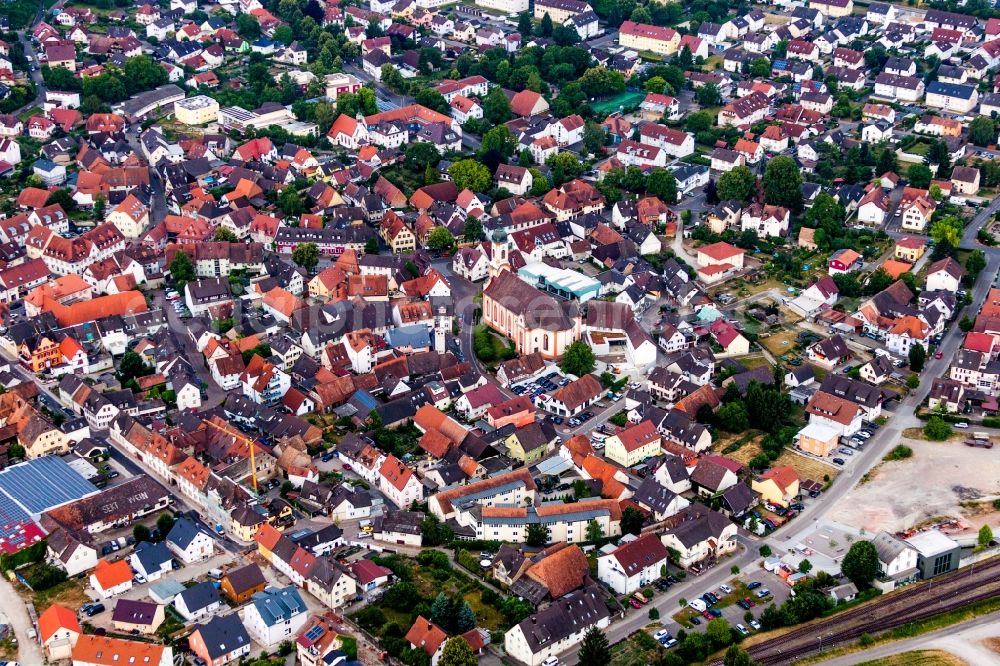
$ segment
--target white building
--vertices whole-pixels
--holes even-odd
[[[655,534],[646,533],[631,541],[620,546],[613,552],[598,558],[598,579],[619,595],[630,594],[650,584],[662,576],[662,570],[669,558],[668,551]]]

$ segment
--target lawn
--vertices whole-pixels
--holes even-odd
[[[921,156],[925,156],[929,153],[930,144],[923,141],[919,141],[903,150],[907,153]]]
[[[870,661],[863,662],[858,666],[965,666],[967,662],[948,652],[940,650],[923,650],[906,652]]]
[[[19,115],[19,119],[25,124],[32,116],[39,115],[43,115],[44,113],[43,109],[36,107],[31,107]]]
[[[758,342],[772,354],[776,359],[785,354],[792,352],[797,340],[798,331],[794,329],[790,329],[776,333],[765,338],[758,339]]]
[[[647,666],[655,662],[663,654],[664,650],[646,631],[642,630],[637,632],[625,640],[618,643],[612,647],[611,666]]]
[[[628,111],[638,106],[645,97],[645,92],[626,92],[612,98],[592,104],[591,108],[596,115],[600,116],[605,116],[621,109]]]
[[[839,474],[838,469],[812,458],[785,449],[774,463],[774,466],[789,466],[793,467],[801,480],[810,479],[821,482],[828,476],[831,481]]]
[[[78,608],[90,601],[85,592],[85,580],[71,578],[49,589],[37,592],[33,592],[20,585],[16,586],[21,595],[32,600],[36,609],[42,612],[51,605],[55,603],[71,608]]]

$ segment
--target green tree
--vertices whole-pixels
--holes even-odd
[[[735,433],[743,432],[749,429],[749,417],[745,406],[741,401],[736,401],[721,406],[718,411],[716,418],[720,427],[728,432]]]
[[[799,572],[806,574],[812,570],[812,563],[807,559],[803,559],[800,563],[798,568]]]
[[[981,115],[974,118],[969,125],[969,141],[978,146],[983,147],[990,145],[995,144],[997,139],[997,132],[994,119]]]
[[[738,646],[734,645],[727,650],[723,660],[723,666],[754,666],[754,663],[746,651]]]
[[[580,176],[583,172],[585,167],[574,154],[568,151],[564,151],[551,156],[546,163],[550,168],[554,182],[553,185],[557,187]]]
[[[732,629],[728,621],[723,618],[717,618],[710,621],[706,627],[706,636],[715,647],[721,648],[731,644],[733,642]]]
[[[738,166],[720,176],[717,183],[716,192],[719,199],[723,201],[734,200],[745,203],[752,199],[756,191],[756,177],[751,169],[745,166]]]
[[[611,661],[611,654],[609,642],[603,632],[598,627],[594,626],[585,633],[578,656],[578,664],[581,666],[607,666]]]
[[[769,77],[771,72],[771,63],[765,58],[757,58],[751,61],[748,68],[750,76],[755,77]]]
[[[880,267],[872,272],[868,279],[864,292],[871,295],[881,292],[895,282],[895,281],[884,268]]]
[[[770,160],[766,166],[762,181],[766,203],[785,207],[795,212],[801,211],[803,202],[801,189],[802,180],[800,171],[794,160],[787,156],[779,156]]]
[[[492,179],[489,168],[473,159],[463,159],[454,163],[449,167],[448,172],[458,190],[468,189],[474,192],[483,192],[489,189]]]
[[[438,661],[438,666],[475,666],[479,663],[477,658],[466,640],[460,636],[454,636],[446,642],[441,656]]]
[[[162,513],[158,518],[156,524],[161,539],[165,538],[169,533],[173,526],[175,521],[174,517],[168,513]]]
[[[484,120],[492,126],[500,125],[510,120],[513,115],[510,104],[510,102],[499,86],[493,86],[483,99],[483,104]]]
[[[479,219],[471,215],[466,218],[466,219],[463,229],[463,239],[467,242],[474,242],[483,240],[485,236],[482,223]]]
[[[596,153],[607,144],[608,137],[607,133],[602,129],[600,125],[592,121],[587,121],[584,128],[583,140],[585,149],[591,153]]]
[[[440,113],[447,114],[451,111],[450,106],[442,94],[432,88],[422,88],[415,94],[415,102]]]
[[[294,41],[294,33],[290,26],[282,25],[275,29],[273,35],[273,40],[287,45]]]
[[[913,344],[910,349],[908,355],[910,369],[914,372],[918,373],[922,371],[926,360],[926,349],[920,344]]]
[[[306,212],[306,207],[301,195],[294,187],[290,186],[283,189],[278,197],[278,205],[285,215],[291,217],[297,217]]]
[[[923,430],[924,437],[929,440],[934,441],[943,441],[948,439],[953,433],[951,426],[940,417],[936,415],[929,418]]]
[[[912,164],[907,171],[907,175],[911,186],[925,189],[929,187],[933,175],[929,167],[924,164]]]
[[[720,105],[722,101],[722,96],[717,86],[711,83],[707,83],[698,88],[695,92],[695,99],[702,108],[716,106]]]
[[[984,524],[980,529],[978,533],[977,542],[979,549],[985,549],[991,545],[993,540],[993,533],[991,528],[988,524]]]
[[[428,167],[436,167],[442,157],[434,145],[426,142],[416,142],[408,145],[405,154],[405,161],[407,166],[415,173],[424,171]]]
[[[986,259],[983,250],[972,250],[966,259],[965,265],[966,273],[966,279],[970,285],[974,284],[979,275],[986,266]]]
[[[402,94],[407,91],[408,86],[400,71],[392,63],[385,63],[380,68],[381,81],[385,86],[397,93]]]
[[[525,40],[531,36],[534,27],[530,13],[526,12],[519,13],[518,26],[518,32]]]
[[[133,536],[136,542],[147,542],[151,541],[151,533],[149,528],[142,524],[136,524],[133,528]]]
[[[505,125],[499,125],[487,131],[483,136],[480,148],[480,154],[484,155],[490,151],[494,151],[500,154],[505,159],[512,156],[518,145],[517,138],[511,134],[509,128]]]
[[[543,196],[552,188],[552,184],[547,176],[539,169],[534,167],[530,167],[529,172],[532,176],[532,184],[530,192],[531,196],[536,197]]]
[[[879,571],[879,562],[877,552],[872,542],[867,540],[860,540],[853,543],[841,562],[841,572],[859,588],[867,588],[877,576]]]
[[[962,332],[966,333],[970,331],[974,328],[975,324],[974,320],[973,320],[966,315],[964,315],[959,323],[959,327]]]
[[[759,549],[759,553],[761,557],[766,558],[770,557],[772,553],[770,546],[764,543]]]
[[[234,242],[238,242],[238,239],[235,233],[230,229],[220,226],[215,231],[213,238],[217,241]]]
[[[645,82],[644,87],[645,90],[650,93],[662,94],[667,84],[666,80],[660,76],[653,76]]]
[[[598,521],[592,519],[588,524],[586,531],[586,537],[587,541],[594,542],[601,540],[604,536],[603,529]]]
[[[898,163],[894,149],[886,147],[880,151],[877,159],[875,173],[880,176],[888,172],[894,172],[898,171]]]
[[[625,88],[625,77],[620,73],[601,66],[588,68],[578,80],[584,93],[589,97],[607,96],[622,93]]]
[[[377,238],[371,236],[366,242],[364,250],[364,254],[370,254],[377,255],[380,250],[379,244]]]
[[[169,271],[178,291],[181,292],[186,284],[196,278],[195,268],[189,256],[184,251],[177,251],[173,259],[170,264]]]
[[[319,260],[319,250],[317,244],[310,242],[298,245],[293,251],[292,258],[295,263],[310,272],[315,268]]]
[[[69,191],[65,189],[58,189],[54,191],[47,197],[45,205],[49,206],[57,204],[61,206],[65,212],[71,212],[75,211],[77,206],[75,201]]]
[[[242,13],[237,16],[235,21],[238,34],[249,42],[255,41],[261,36],[261,32],[259,23],[256,17],[250,14],[244,14]]]
[[[540,547],[546,545],[549,539],[549,528],[539,523],[531,523],[528,527],[526,535],[526,544],[533,547]]]
[[[916,374],[911,374],[907,376],[905,382],[906,386],[911,389],[915,389],[919,386],[920,382],[919,376]]]
[[[566,348],[560,363],[560,368],[566,373],[580,377],[584,376],[592,371],[594,367],[596,358],[592,349],[584,341],[575,341]]]
[[[539,34],[544,37],[551,37],[553,32],[553,22],[547,11],[541,19],[539,27]]]
[[[676,179],[671,171],[660,168],[655,168],[650,173],[646,181],[646,188],[648,192],[660,198],[669,205],[674,205],[677,201],[677,195],[678,191]]]
[[[714,123],[712,115],[706,111],[698,111],[687,116],[685,123],[685,127],[688,131],[696,134],[710,130]]]
[[[458,609],[455,625],[456,632],[464,633],[470,631],[475,628],[476,624],[475,614],[468,602],[462,602]]]
[[[939,245],[946,242],[952,247],[956,247],[960,244],[964,226],[962,220],[953,215],[947,215],[933,222],[930,227],[929,232],[934,241]]]
[[[627,534],[640,535],[642,526],[645,520],[643,514],[633,507],[627,507],[622,512],[620,524],[621,528],[623,534]]]
[[[428,249],[438,252],[446,252],[451,250],[455,245],[455,240],[453,235],[446,227],[438,226],[433,229],[428,235],[427,240],[427,245]]]

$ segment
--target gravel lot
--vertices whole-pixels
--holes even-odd
[[[960,438],[940,443],[905,438],[900,441],[913,450],[913,457],[902,461],[885,462],[873,469],[868,480],[860,484],[838,502],[828,516],[832,521],[869,532],[884,530],[891,532],[901,531],[934,517],[945,516],[963,520],[970,525],[970,530],[977,530],[984,523],[996,524],[999,515],[992,509],[991,501],[1000,497],[1000,448],[984,449],[964,446]]]

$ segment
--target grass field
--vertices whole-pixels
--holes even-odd
[[[17,589],[24,597],[32,600],[36,609],[44,609],[55,603],[71,608],[78,608],[90,601],[84,591],[85,582],[81,579],[75,579],[71,578],[47,590],[34,593],[19,585]]]
[[[859,666],[965,666],[967,662],[948,652],[937,650],[923,650],[906,652],[876,660],[863,662]]]
[[[798,331],[793,329],[780,332],[757,341],[764,347],[776,358],[792,351],[797,339]]]
[[[777,459],[774,463],[774,466],[783,466],[787,465],[793,467],[802,480],[811,479],[816,481],[823,482],[825,476],[829,476],[832,481],[839,473],[837,469],[817,460],[800,455],[791,451],[785,450]]]
[[[645,92],[626,92],[610,99],[595,103],[591,107],[595,114],[602,116],[621,110],[628,111],[638,106],[645,97]]]

